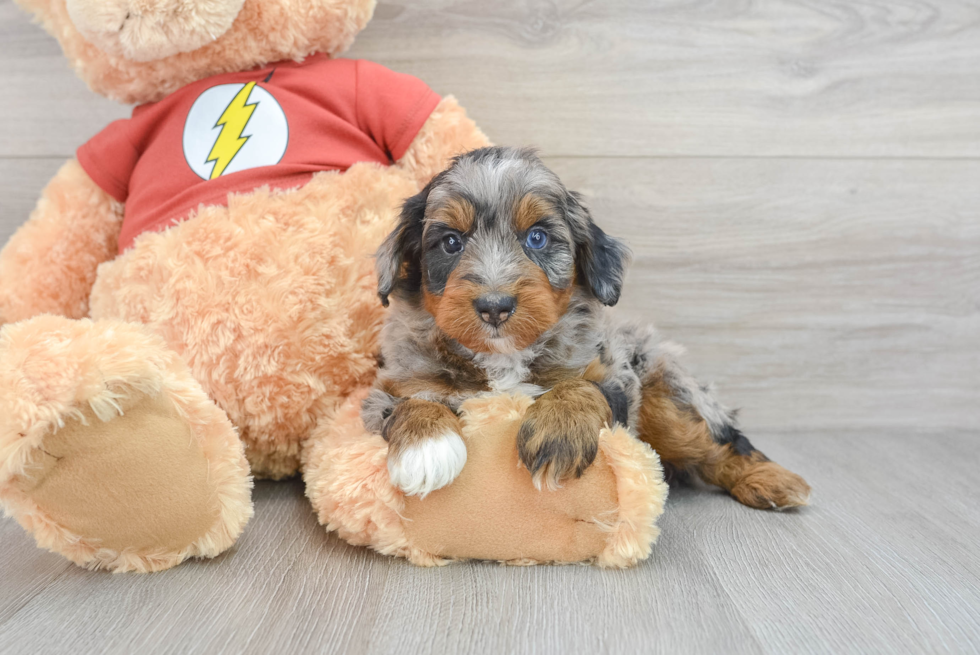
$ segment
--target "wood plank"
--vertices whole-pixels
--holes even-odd
[[[704,378],[717,380],[728,403],[744,408],[743,422],[751,428],[857,427],[868,426],[974,427],[980,424],[980,256],[980,162],[769,160],[554,159],[548,160],[569,186],[585,192],[597,221],[629,242],[636,256],[618,311],[622,316],[659,325],[665,335],[689,347],[688,362]]]
[[[514,145],[535,144],[551,155],[683,156],[687,155],[949,157],[980,157],[980,7],[966,0],[861,1],[831,4],[792,0],[770,0],[752,3],[652,3],[639,0],[585,4],[578,1],[481,3],[451,0],[382,3],[348,56],[367,58],[421,77],[440,93],[457,95],[496,142]],[[57,46],[7,0],[0,0],[0,83],[7,97],[0,105],[0,156],[69,156],[79,144],[127,110],[88,92],[69,70]]]
[[[3,518],[0,522],[0,577],[3,581],[2,590],[0,594],[0,627],[8,619],[19,611],[58,577],[74,567],[71,563],[58,555],[36,548],[33,541],[29,539],[19,525],[11,519]]]
[[[27,220],[48,182],[57,172],[66,160],[60,157],[46,158],[37,158],[31,157],[20,159],[0,159],[0,192],[3,196],[0,200],[0,243],[5,244],[14,231]]]
[[[742,419],[748,429],[772,428],[907,426],[965,428],[980,425],[980,311],[980,161],[921,161],[706,159],[547,159],[571,188],[584,192],[599,223],[631,244],[636,256],[617,314],[626,319],[657,323],[666,336],[689,347],[688,364],[704,379],[717,381],[727,403],[744,408]],[[62,162],[54,160],[0,160],[0,237],[4,238],[22,221],[47,179]]]
[[[317,525],[298,483],[260,484],[254,495],[257,514],[234,549],[211,561],[192,561],[165,573],[149,575],[116,575],[89,572],[73,566],[0,627],[0,647],[6,652],[140,652],[163,648],[172,652],[242,652],[254,641],[264,639],[272,620],[280,624],[274,630],[281,640],[305,624],[321,631],[315,644],[345,642],[344,635],[366,606],[368,586],[362,583],[393,563],[327,537]],[[31,548],[26,537],[13,545],[20,549]],[[40,628],[57,624],[57,631]],[[311,622],[318,615],[327,620]]]
[[[101,574],[70,567],[55,579],[34,582],[42,589],[0,623],[0,647],[6,652],[262,652],[397,653],[504,652],[552,653],[575,651],[644,652],[824,653],[973,651],[980,647],[980,562],[974,545],[980,534],[980,508],[966,496],[975,479],[977,431],[917,434],[880,429],[876,432],[771,434],[760,437],[771,456],[804,474],[815,487],[814,506],[781,514],[749,510],[716,491],[673,487],[660,541],[650,561],[630,571],[602,571],[587,566],[507,568],[490,564],[456,564],[438,569],[422,569],[344,544],[319,532],[298,481],[257,485],[256,516],[235,550],[211,562],[191,562],[168,572],[146,576]],[[4,551],[30,556],[36,552],[27,536],[3,533]],[[4,595],[28,578],[4,573]]]
[[[977,4],[954,0],[918,0],[882,3],[872,0],[828,4],[794,0],[770,0],[748,3],[651,2],[640,0],[595,3],[578,1],[477,3],[446,0],[436,3],[396,3],[380,5],[376,19],[355,43],[349,55],[374,59],[426,79],[439,93],[455,93],[497,142],[513,145],[538,144],[548,155],[663,156],[976,156],[980,153],[980,24]]]
[[[686,527],[708,544],[703,548],[726,592],[737,599],[741,614],[770,652],[866,653],[871,652],[975,652],[980,645],[980,561],[975,546],[980,515],[975,496],[961,496],[980,460],[973,445],[980,433],[900,434],[889,432],[802,433],[793,438],[762,437],[774,458],[803,472],[814,486],[813,506],[789,518],[750,512],[723,524],[697,513]],[[965,465],[949,468],[953,459]]]
[[[129,116],[131,109],[94,94],[75,76],[57,43],[38,26],[31,24],[28,15],[10,0],[0,0],[0,84],[5,96],[0,105],[0,157],[44,156],[64,159],[73,156],[75,149],[115,119]]]

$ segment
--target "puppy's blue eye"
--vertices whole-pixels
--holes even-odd
[[[463,242],[461,236],[454,234],[447,234],[443,239],[442,243],[445,251],[449,254],[457,254],[463,250]]]
[[[548,237],[547,233],[540,229],[532,229],[528,234],[525,242],[527,247],[533,249],[540,249],[545,247],[548,242]]]

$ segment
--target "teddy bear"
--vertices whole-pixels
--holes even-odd
[[[47,185],[33,213],[0,254],[0,503],[42,546],[90,569],[156,572],[193,557],[212,557],[232,547],[252,514],[252,477],[279,479],[303,473],[314,508],[323,523],[347,540],[428,565],[466,556],[513,561],[591,561],[626,566],[649,554],[665,492],[655,453],[627,435],[608,429],[595,471],[552,495],[538,493],[512,464],[510,446],[527,398],[478,399],[467,411],[472,457],[459,481],[425,500],[405,497],[387,478],[384,441],[359,425],[357,408],[375,376],[378,333],[383,316],[371,256],[394,224],[400,204],[461,153],[490,142],[452,96],[440,97],[421,81],[372,63],[338,57],[372,18],[373,0],[18,0],[59,42],[76,72],[95,92],[135,107],[130,118],[114,122],[82,146]],[[487,487],[510,484],[509,499],[488,519],[474,509]],[[615,529],[593,518],[621,512]]]

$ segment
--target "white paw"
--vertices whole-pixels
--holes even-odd
[[[387,462],[390,479],[393,485],[400,489],[407,495],[417,495],[424,498],[427,494],[451,483],[463,469],[467,458],[466,447],[460,436],[451,431],[442,435],[427,439],[402,450],[398,457],[389,457]]]

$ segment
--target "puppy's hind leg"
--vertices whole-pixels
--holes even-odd
[[[678,365],[670,354],[659,352],[641,379],[641,404],[638,419],[638,436],[653,447],[664,461],[680,469],[693,470],[706,482],[723,488],[742,504],[761,509],[782,509],[807,504],[811,489],[804,479],[770,460],[752,445],[737,427],[732,414],[715,400],[708,389],[700,386]]]

